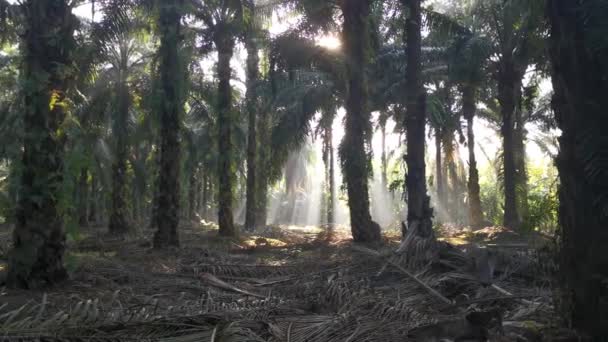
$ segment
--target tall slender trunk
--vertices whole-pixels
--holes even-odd
[[[476,108],[476,90],[474,86],[469,85],[465,85],[462,91],[463,111],[463,115],[467,122],[467,141],[469,160],[469,171],[467,187],[468,193],[468,218],[470,226],[474,228],[481,228],[483,225],[484,217],[481,205],[480,193],[479,176],[475,152],[474,120]]]
[[[386,191],[388,188],[388,162],[386,146],[386,121],[384,121],[381,126],[381,170],[382,174],[381,177],[383,189]]]
[[[432,226],[433,211],[430,207],[430,199],[427,193],[425,156],[426,94],[422,78],[421,43],[422,43],[421,30],[422,21],[420,0],[401,1],[409,9],[409,15],[406,22],[406,53],[407,57],[406,78],[408,86],[406,108],[407,113],[405,121],[407,148],[406,162],[408,171],[406,177],[408,215],[407,219],[409,229],[422,237],[434,237]]]
[[[436,155],[435,153],[436,167],[435,173],[436,179],[437,201],[440,207],[445,209],[446,200],[445,199],[445,184],[443,168],[443,159],[442,136],[442,132],[441,128],[435,128],[435,143]]]
[[[209,192],[209,179],[208,172],[204,172],[202,180],[202,184],[201,205],[201,215],[204,220],[208,220],[208,206],[210,201],[209,200],[210,195]]]
[[[91,171],[91,181],[89,194],[90,194],[87,204],[88,206],[88,221],[89,223],[93,222],[94,226],[98,224],[98,219],[97,215],[98,211],[98,194],[97,187],[98,189],[97,180],[97,175]]]
[[[268,194],[269,182],[267,172],[258,172],[256,179],[257,184],[256,187],[256,198],[257,202],[256,209],[256,225],[259,227],[265,227],[267,223],[267,214]],[[261,170],[268,168],[270,139],[269,116],[269,112],[265,111],[259,113],[259,123],[258,128],[259,138],[258,162],[258,166]]]
[[[160,188],[159,183],[159,174],[160,158],[160,154],[157,148],[150,152],[154,155],[152,157],[155,161],[154,165],[156,166],[152,173],[156,176],[153,178],[152,185],[150,209],[149,216],[150,216],[149,227],[151,229],[155,229],[158,220],[159,196],[159,192]]]
[[[126,233],[130,230],[130,226],[128,222],[127,187],[127,164],[128,152],[127,133],[129,106],[129,90],[127,84],[126,66],[124,64],[119,72],[119,82],[116,95],[117,103],[117,109],[113,119],[113,135],[115,139],[115,154],[112,166],[112,186],[109,230],[110,234],[117,235],[122,235]]]
[[[447,179],[446,188],[446,207],[449,215],[449,219],[453,222],[458,222],[458,210],[460,206],[459,199],[457,169],[456,163],[455,138],[454,136],[455,132],[451,129],[444,129],[443,134],[444,162],[446,181]]]
[[[198,215],[198,218],[200,218],[202,213],[202,199],[203,189],[205,185],[204,181],[205,177],[205,175],[204,171],[202,167],[199,167],[196,177],[196,183],[195,206],[195,211]]]
[[[335,151],[333,143],[333,129],[330,129],[330,135],[329,158],[329,186],[330,194],[328,206],[328,222],[333,226],[336,222],[335,218],[336,202],[336,191],[335,168]]]
[[[160,2],[160,17],[159,24],[161,45],[159,49],[160,69],[160,85],[162,92],[160,108],[161,128],[161,136],[159,186],[157,216],[157,230],[154,236],[154,248],[161,249],[180,246],[177,229],[179,221],[180,187],[179,179],[180,173],[180,142],[179,138],[180,128],[180,114],[183,109],[183,90],[180,86],[185,83],[185,74],[182,69],[179,51],[182,37],[181,26],[181,17],[179,4],[174,3]]]
[[[16,211],[16,224],[13,234],[13,248],[9,254],[9,267],[6,281],[9,286],[28,289],[39,288],[55,284],[67,278],[67,273],[63,265],[63,257],[65,249],[65,234],[62,217],[58,207],[58,199],[61,191],[63,178],[63,158],[65,137],[59,128],[66,116],[65,104],[67,91],[74,73],[72,56],[75,45],[73,35],[76,22],[68,2],[64,0],[27,0],[20,5],[23,16],[25,29],[22,35],[23,79],[26,85],[23,89],[24,109],[23,125],[24,129],[20,196]]]
[[[218,125],[219,131],[218,140],[218,145],[220,153],[219,168],[218,172],[219,176],[218,210],[219,230],[221,236],[236,236],[238,233],[234,224],[232,207],[233,201],[233,189],[234,175],[232,155],[234,153],[232,143],[232,127],[233,123],[232,102],[232,89],[230,83],[231,75],[232,71],[230,65],[230,61],[233,55],[234,43],[233,37],[227,33],[216,35],[215,43],[218,50],[218,63],[217,70],[219,82],[218,95]]]
[[[245,229],[252,232],[256,227],[257,201],[256,197],[257,191],[256,189],[257,181],[256,167],[257,163],[257,134],[256,129],[258,106],[256,86],[257,86],[259,75],[259,63],[258,50],[255,33],[252,28],[247,34],[246,44],[247,54],[247,79],[246,108],[248,115],[248,135],[247,158],[247,178],[246,201],[246,208]],[[255,7],[251,4],[252,9]]]
[[[267,225],[268,217],[267,219],[268,211],[268,196],[269,184],[266,174],[260,173],[258,176],[257,203],[256,218],[256,223],[258,227],[264,227]],[[264,150],[261,148],[260,152]]]
[[[335,158],[333,142],[333,128],[330,124],[327,128],[326,126],[324,135],[325,139],[325,154],[324,158],[326,175],[325,176],[325,182],[327,186],[326,205],[326,219],[329,228],[332,228],[335,223],[335,198],[336,194],[335,183]]]
[[[528,206],[528,178],[526,162],[526,154],[525,143],[526,135],[525,124],[523,116],[522,99],[521,89],[519,89],[517,96],[519,100],[515,113],[514,142],[514,146],[515,150],[514,154],[516,173],[516,189],[518,209],[518,213],[522,221],[528,216],[529,209]]]
[[[79,225],[82,227],[87,227],[89,224],[89,201],[90,203],[89,194],[88,176],[89,174],[87,168],[82,168],[78,183],[78,201],[77,206],[78,204]]]
[[[218,218],[216,217],[218,216],[213,214],[215,213],[217,214],[217,210],[214,211],[213,209],[216,209],[218,204],[217,194],[214,185],[215,183],[213,177],[209,177],[208,180],[208,195],[209,195],[208,199],[209,207],[207,213],[208,219],[212,220],[217,222]]]
[[[344,177],[346,181],[353,239],[357,242],[376,242],[381,240],[380,226],[371,219],[369,200],[368,181],[370,164],[369,155],[366,150],[366,144],[371,136],[371,115],[368,108],[368,95],[366,69],[369,61],[370,45],[370,0],[359,0],[357,1],[343,1],[341,5],[344,19],[343,28],[343,37],[344,51],[347,58],[347,71],[348,79],[346,105],[345,132],[344,138],[340,148]]]
[[[516,151],[515,113],[518,102],[518,90],[521,86],[521,80],[512,61],[505,57],[499,68],[498,83],[499,90],[498,99],[501,106],[502,124],[501,131],[503,138],[503,155],[504,163],[503,167],[504,179],[504,195],[505,199],[504,210],[504,225],[509,228],[518,230],[521,225],[521,217],[518,210],[517,198],[517,182]]]
[[[607,194],[608,164],[608,140],[605,135],[608,128],[608,117],[606,113],[608,106],[608,83],[606,62],[608,55],[605,44],[599,49],[595,34],[605,27],[606,7],[602,1],[587,1],[584,8],[578,1],[564,0],[551,0],[548,4],[548,16],[551,24],[550,53],[552,61],[552,77],[555,94],[553,104],[558,125],[562,131],[559,156],[557,162],[560,180],[560,197],[559,219],[561,227],[560,236],[560,261],[559,284],[561,288],[561,311],[569,324],[590,336],[592,341],[603,341],[608,335],[608,252],[607,216],[608,200]]]
[[[196,199],[198,190],[199,192],[199,187],[197,178],[198,168],[194,167],[191,171],[189,182],[188,193],[188,211],[187,216],[190,221],[195,221],[197,214],[197,206]]]

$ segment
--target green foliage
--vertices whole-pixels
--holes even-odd
[[[545,157],[537,161],[527,163],[528,179],[528,195],[527,199],[528,213],[523,219],[523,227],[525,231],[540,231],[546,233],[554,233],[558,224],[558,220],[557,171],[550,157]],[[502,224],[504,212],[503,206],[504,202],[501,176],[502,160],[499,156],[489,160],[490,163],[484,163],[485,167],[480,169],[480,192],[482,207],[487,219],[496,225]]]
[[[528,164],[529,185],[528,200],[529,211],[527,217],[524,217],[524,227],[529,231],[540,231],[546,233],[555,233],[558,226],[558,183],[557,170],[551,162],[546,160]]]

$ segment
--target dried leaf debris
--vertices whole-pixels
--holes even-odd
[[[64,287],[33,295],[4,289],[0,291],[0,340],[13,341],[258,341],[320,342],[341,341],[536,341],[547,337],[554,324],[550,287],[545,279],[550,277],[550,267],[542,264],[535,250],[492,247],[496,261],[491,284],[480,280],[474,249],[479,247],[455,247],[445,242],[409,238],[406,246],[389,240],[382,247],[356,246],[339,230],[332,236],[294,233],[287,227],[273,229],[272,237],[282,244],[255,244],[261,237],[244,237],[238,241],[221,239],[199,227],[183,228],[189,243],[180,250],[161,252],[150,251],[142,237],[108,243],[95,234],[71,246],[68,262],[74,262],[71,281]]]

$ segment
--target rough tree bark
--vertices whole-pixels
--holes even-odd
[[[202,183],[201,205],[201,217],[205,220],[209,220],[208,213],[208,208],[210,200],[209,199],[210,195],[209,194],[209,176],[207,171],[203,172]]]
[[[514,141],[514,152],[516,176],[516,191],[518,210],[518,212],[522,225],[529,212],[528,199],[528,178],[526,162],[526,152],[525,143],[526,135],[525,124],[523,116],[524,112],[522,106],[522,97],[521,88],[520,88],[517,95],[519,102],[516,107],[515,114]]]
[[[599,32],[605,32],[605,19],[608,14],[603,1],[586,1],[583,8],[581,2],[568,0],[550,0],[548,4],[548,16],[551,24],[550,53],[552,61],[553,84],[555,93],[553,103],[558,125],[562,131],[560,141],[560,153],[557,161],[560,177],[560,202],[559,217],[561,228],[560,276],[562,311],[566,320],[576,328],[588,334],[595,341],[604,340],[608,333],[608,226],[608,139],[606,133],[608,129],[608,117],[606,113],[608,106],[608,64],[608,47],[603,40],[600,44],[593,35]]]
[[[89,204],[90,200],[89,195],[89,189],[88,178],[89,174],[87,168],[82,168],[78,183],[78,201],[79,223],[80,227],[89,227]]]
[[[370,174],[369,155],[366,150],[366,144],[371,135],[371,114],[368,107],[368,95],[366,69],[369,61],[370,47],[370,12],[371,0],[355,0],[353,1],[341,1],[341,6],[344,19],[343,26],[343,36],[344,52],[347,57],[347,88],[345,128],[345,135],[340,148],[340,153],[345,181],[346,181],[353,239],[357,242],[377,242],[381,240],[380,226],[372,220],[369,205],[368,178]]]
[[[127,65],[122,65],[119,72],[119,82],[116,90],[117,110],[113,118],[113,135],[115,138],[115,144],[114,149],[115,153],[112,166],[112,185],[111,202],[109,226],[109,233],[113,235],[124,235],[131,229],[128,222],[127,185],[127,163],[128,153],[127,132],[129,109],[129,92],[127,84]]]
[[[190,221],[195,221],[197,218],[198,209],[197,202],[197,195],[200,190],[200,186],[199,181],[197,177],[199,172],[198,171],[198,167],[194,167],[191,171],[189,182],[188,193],[188,211],[187,216]]]
[[[160,161],[158,204],[156,222],[157,230],[154,237],[154,248],[161,249],[180,246],[177,229],[179,222],[180,186],[179,182],[180,170],[180,114],[183,109],[183,103],[182,86],[185,82],[185,75],[182,69],[179,53],[182,38],[181,25],[180,1],[175,2],[161,2],[159,24],[161,45],[159,50],[160,68],[161,102],[160,106],[161,132]]]
[[[247,51],[247,80],[246,103],[246,108],[248,116],[248,134],[247,157],[247,177],[246,200],[246,207],[245,230],[252,231],[256,228],[257,204],[256,194],[257,176],[257,133],[256,129],[258,108],[257,93],[256,89],[259,76],[259,64],[258,49],[254,29],[252,28],[247,34],[245,43]],[[250,8],[254,9],[253,4],[250,4]]]
[[[325,164],[325,182],[327,194],[326,195],[325,206],[326,212],[325,212],[328,228],[332,228],[335,223],[335,183],[334,168],[335,162],[334,157],[333,134],[333,129],[330,123],[324,130],[323,136],[324,140],[323,145],[323,160]]]
[[[481,205],[480,193],[479,176],[476,159],[475,150],[474,120],[476,108],[476,88],[470,85],[465,85],[462,90],[463,111],[463,115],[467,122],[467,141],[469,160],[469,171],[467,187],[468,191],[468,218],[470,226],[474,228],[481,228],[484,224],[484,217]]]
[[[516,107],[519,102],[519,90],[521,87],[522,78],[517,70],[513,61],[505,54],[499,66],[498,75],[498,98],[501,108],[502,123],[501,132],[503,139],[503,155],[504,163],[503,167],[504,177],[504,195],[505,199],[504,210],[504,226],[517,230],[521,228],[521,217],[519,213],[517,199],[517,187],[518,175],[516,161],[516,144],[515,117]]]
[[[63,179],[63,151],[65,137],[59,128],[66,115],[65,102],[73,73],[73,56],[75,44],[73,36],[76,21],[67,0],[27,0],[20,5],[23,16],[25,29],[22,36],[23,66],[24,131],[20,196],[16,210],[16,225],[13,234],[13,248],[9,254],[9,264],[7,278],[7,284],[11,287],[30,289],[39,288],[55,284],[67,278],[67,273],[63,265],[63,257],[65,249],[65,235],[62,217],[57,206]]]
[[[219,234],[223,236],[236,236],[238,232],[234,224],[232,207],[233,201],[233,191],[234,173],[232,157],[233,152],[232,139],[232,126],[233,122],[232,117],[232,89],[230,83],[231,75],[232,71],[230,65],[230,61],[233,55],[234,45],[234,37],[227,33],[218,32],[215,37],[215,42],[218,52],[218,62],[217,71],[219,83],[218,88],[218,118],[217,122],[219,130],[218,139],[218,145],[220,153],[219,162],[219,171],[218,213],[219,229]]]
[[[406,102],[406,109],[407,113],[405,121],[407,150],[406,160],[407,166],[407,173],[406,178],[408,215],[407,219],[408,229],[425,238],[434,238],[434,233],[432,227],[432,220],[433,212],[430,206],[430,199],[427,193],[426,180],[425,150],[426,96],[422,78],[421,45],[421,22],[421,0],[402,0],[403,5],[407,7],[409,14],[406,23],[406,39],[407,43],[406,50],[407,59],[406,76],[408,88]]]
[[[388,160],[386,146],[386,119],[381,122],[381,170],[382,174],[381,177],[383,189],[386,190],[388,189]]]
[[[258,138],[259,143],[258,144],[259,148],[258,155],[258,165],[262,170],[268,167],[270,141],[269,114],[266,110],[259,113]],[[257,176],[256,195],[257,204],[256,213],[256,225],[259,227],[265,227],[267,223],[267,215],[268,193],[269,182],[266,172],[259,172]]]
[[[445,209],[446,200],[445,197],[445,184],[443,168],[443,164],[442,131],[439,127],[435,129],[435,153],[436,167],[435,171],[436,181],[437,201],[440,208]]]

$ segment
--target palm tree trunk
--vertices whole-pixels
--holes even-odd
[[[90,203],[89,194],[88,176],[89,174],[87,168],[82,168],[78,183],[78,208],[79,222],[79,226],[83,227],[87,227],[89,224],[89,201]]]
[[[127,82],[125,68],[121,69],[119,79],[119,84],[117,88],[117,98],[118,106],[113,122],[113,135],[115,138],[115,154],[112,169],[112,189],[109,228],[109,233],[113,235],[125,235],[130,229],[128,222],[127,187],[127,162],[128,154],[127,131],[129,107],[129,91],[127,86]]]
[[[257,103],[257,94],[256,90],[259,74],[259,60],[255,34],[253,31],[247,33],[246,45],[247,51],[247,82],[246,105],[248,116],[248,135],[247,158],[247,178],[246,201],[246,208],[245,229],[252,232],[256,227],[257,201],[256,196],[257,192],[256,188],[257,182],[256,168],[257,162],[257,137],[256,126],[258,106]]]
[[[408,172],[405,180],[408,194],[407,202],[408,208],[408,227],[418,235],[426,238],[435,236],[432,227],[433,212],[430,206],[430,199],[427,194],[425,156],[426,94],[423,83],[422,76],[421,45],[422,41],[421,34],[421,0],[402,0],[402,3],[409,9],[409,16],[406,23],[406,38],[407,44],[406,48],[407,60],[406,76],[408,87],[406,109],[407,113],[405,121],[406,132],[407,152],[406,160]]]
[[[209,177],[207,172],[203,172],[202,183],[201,205],[201,215],[204,220],[208,220],[208,216],[209,194]]]
[[[347,66],[348,84],[347,88],[345,128],[345,136],[340,148],[340,152],[347,189],[353,239],[357,242],[376,242],[381,240],[380,226],[372,220],[369,207],[368,178],[370,174],[369,165],[369,156],[366,150],[366,143],[371,137],[370,113],[368,107],[367,77],[365,71],[368,63],[370,46],[369,38],[370,26],[370,0],[358,0],[356,1],[343,1],[341,5],[344,18],[343,29],[343,37],[344,51],[348,61]]]
[[[23,87],[24,109],[23,125],[24,129],[20,196],[16,211],[16,224],[13,236],[13,248],[9,254],[9,264],[6,282],[11,287],[30,289],[43,287],[55,284],[67,278],[67,273],[63,265],[63,257],[65,249],[65,235],[62,216],[58,209],[58,200],[62,188],[64,135],[57,133],[66,115],[64,103],[71,79],[74,74],[72,67],[72,56],[75,45],[73,35],[76,24],[67,0],[28,0],[21,4],[25,29],[22,34],[23,78],[27,86]]]
[[[553,104],[558,125],[562,131],[559,156],[557,162],[560,179],[560,200],[559,219],[561,227],[560,234],[560,268],[559,277],[561,310],[567,323],[589,335],[591,341],[602,341],[608,334],[608,294],[606,280],[608,276],[608,235],[606,229],[608,225],[608,202],[606,181],[608,173],[608,142],[606,135],[608,124],[606,113],[608,106],[608,83],[606,65],[607,55],[605,47],[597,48],[595,34],[605,27],[606,10],[603,1],[586,1],[584,9],[579,2],[567,0],[550,0],[548,6],[548,15],[551,25],[550,54],[553,66],[552,77],[555,94]]]
[[[456,163],[455,148],[454,144],[455,140],[454,134],[455,132],[451,129],[443,129],[443,141],[442,141],[444,152],[444,157],[445,175],[447,178],[446,189],[446,205],[450,220],[453,222],[457,222],[459,205],[458,196],[458,184]]]
[[[323,157],[325,164],[325,183],[327,187],[326,201],[326,220],[328,228],[332,228],[335,223],[335,174],[334,176],[335,166],[333,140],[333,129],[331,123],[325,128],[324,137],[325,140],[324,145],[324,157]]]
[[[89,209],[88,210],[88,222],[93,222],[94,226],[98,224],[98,211],[99,213],[98,204],[98,199],[99,195],[98,191],[97,176],[92,171],[91,177],[90,194],[88,204]]]
[[[435,128],[435,141],[436,157],[435,155],[436,165],[435,173],[436,178],[437,198],[437,202],[440,207],[445,209],[446,200],[445,199],[445,184],[443,168],[443,160],[442,137],[442,130],[439,128]]]
[[[256,225],[259,227],[265,227],[267,223],[267,214],[268,194],[269,182],[267,172],[258,172],[256,179],[256,198],[257,202],[256,209]],[[264,169],[268,168],[269,160],[270,133],[269,114],[267,111],[259,112],[258,138],[259,142],[258,159],[258,165],[259,169]]]
[[[183,98],[181,86],[184,82],[184,73],[181,65],[179,53],[181,37],[181,16],[178,6],[174,3],[161,2],[160,7],[160,18],[159,23],[161,42],[159,51],[160,67],[160,84],[162,91],[160,108],[161,130],[160,161],[158,204],[156,222],[157,230],[154,236],[154,248],[159,249],[179,246],[179,241],[177,229],[179,222],[180,186],[179,182],[180,172],[180,143],[179,139],[180,127],[180,114],[183,108]]]
[[[483,225],[484,217],[481,205],[480,193],[479,176],[476,159],[475,150],[474,120],[476,108],[475,100],[476,98],[476,90],[473,86],[467,85],[462,89],[463,115],[467,122],[467,140],[469,159],[469,174],[467,186],[468,194],[468,218],[470,226],[474,228],[481,228]]]
[[[381,126],[381,169],[382,175],[381,175],[383,190],[388,190],[388,162],[386,146],[386,122],[383,122]]]
[[[218,50],[218,65],[217,69],[219,82],[218,95],[218,116],[219,138],[218,145],[220,153],[219,162],[219,178],[218,211],[219,231],[220,235],[233,237],[238,234],[233,219],[232,205],[233,199],[233,188],[234,176],[232,154],[233,154],[232,137],[232,89],[230,83],[231,75],[232,71],[230,65],[230,61],[233,55],[234,43],[233,37],[228,34],[218,36],[215,42]]]
[[[509,228],[517,230],[521,227],[521,218],[518,209],[517,198],[517,177],[515,135],[515,114],[521,80],[517,75],[515,68],[512,62],[505,58],[500,68],[498,80],[498,86],[499,90],[498,99],[501,106],[502,124],[501,132],[503,137],[504,181],[505,202],[504,209],[504,225]]]
[[[194,167],[191,171],[189,182],[188,193],[188,211],[187,216],[190,221],[195,221],[197,212],[197,206],[196,199],[198,190],[199,192],[199,187],[197,178],[198,168]]]
[[[516,183],[516,188],[518,209],[518,213],[523,222],[524,219],[528,217],[529,208],[528,207],[528,180],[526,160],[526,156],[525,141],[526,137],[525,124],[523,117],[523,109],[521,103],[522,96],[521,93],[521,89],[519,89],[518,94],[520,101],[516,108],[515,115],[514,143],[515,151]]]

